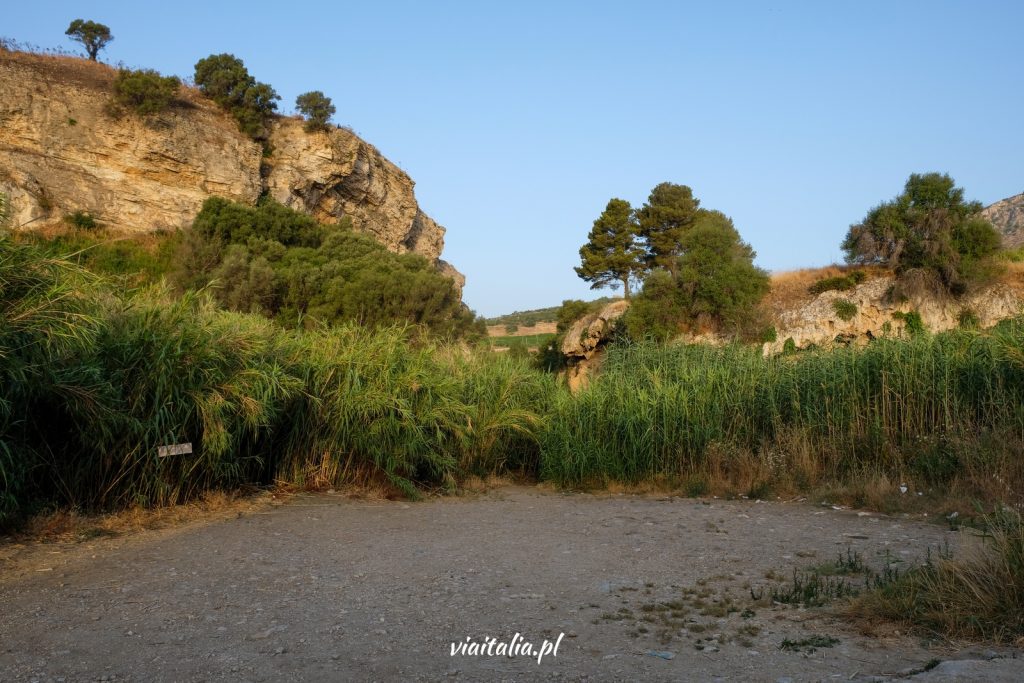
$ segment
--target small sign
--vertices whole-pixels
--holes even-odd
[[[158,457],[162,458],[174,455],[191,454],[192,452],[192,443],[187,443],[177,444],[158,447]]]

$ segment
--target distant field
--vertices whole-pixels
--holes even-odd
[[[546,308],[525,311],[521,311],[486,319],[487,326],[506,325],[510,324],[525,327],[536,325],[540,323],[553,323],[557,321],[557,316],[560,305]],[[612,301],[619,297],[603,297],[592,302],[599,306]]]
[[[542,322],[534,325],[524,326],[512,326],[511,331],[507,325],[491,325],[487,327],[489,337],[520,337],[547,334],[554,334],[557,330],[557,324],[554,322]]]
[[[510,347],[513,345],[522,345],[528,348],[540,348],[547,344],[555,335],[552,333],[540,333],[542,334],[490,336],[490,340],[493,347]]]

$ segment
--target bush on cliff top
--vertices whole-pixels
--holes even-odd
[[[218,198],[208,199],[181,243],[181,269],[175,279],[182,289],[210,287],[218,303],[234,311],[261,313],[290,326],[347,322],[377,327],[400,323],[415,325],[442,337],[476,338],[485,334],[482,323],[462,303],[454,281],[438,272],[428,260],[416,254],[394,254],[368,236],[355,233],[348,222],[327,226],[267,198],[254,207]]]

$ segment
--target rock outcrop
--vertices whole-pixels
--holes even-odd
[[[575,391],[584,386],[588,378],[599,366],[601,357],[599,353],[602,346],[608,342],[614,321],[621,317],[629,308],[629,300],[617,300],[603,306],[598,312],[589,314],[574,322],[567,331],[562,340],[561,351],[567,360],[566,377],[570,390]]]
[[[107,66],[67,57],[52,57],[0,50],[0,189],[11,197],[13,225],[43,228],[60,224],[67,213],[87,212],[113,231],[136,233],[184,227],[192,221],[206,198],[214,195],[253,204],[264,191],[284,204],[331,223],[350,216],[355,230],[369,234],[392,251],[422,254],[461,285],[465,278],[440,259],[446,231],[418,208],[412,180],[374,147],[346,129],[306,134],[299,119],[280,117],[272,124],[271,155],[264,159],[261,147],[240,133],[234,120],[192,88],[181,88],[179,105],[155,116],[111,115],[109,108],[115,71]]]
[[[345,129],[333,129],[324,132],[306,133],[300,119],[280,118],[274,125],[271,136],[272,156],[267,160],[266,189],[273,198],[290,207],[310,214],[323,222],[338,222],[342,217],[350,216],[358,230],[369,234],[392,251],[419,253],[436,262],[443,248],[444,229],[420,210],[413,192],[414,184],[407,174],[381,155],[375,147]]]
[[[1003,242],[1006,247],[1015,248],[1024,245],[1024,192],[1017,195],[1004,199],[987,207],[981,212],[1003,235]]]
[[[990,327],[1021,312],[1021,301],[1016,292],[1007,285],[1000,284],[961,298],[924,297],[897,303],[888,301],[886,295],[895,280],[891,275],[868,280],[848,292],[832,291],[822,293],[797,309],[782,311],[777,316],[777,341],[764,344],[764,353],[769,354],[782,352],[787,339],[792,339],[798,349],[812,345],[827,346],[837,342],[863,344],[871,339],[901,334],[906,325],[902,314],[917,312],[928,331],[939,332],[953,329],[961,325],[961,316],[970,314],[981,328]],[[847,321],[838,314],[836,304],[839,300],[856,306],[856,310]]]
[[[617,300],[607,304],[597,312],[589,314],[577,320],[569,327],[562,341],[561,351],[568,359],[588,359],[592,357],[603,343],[607,341],[613,322],[624,314],[629,307],[629,302],[625,300]]]
[[[0,190],[10,195],[13,225],[40,228],[60,223],[65,215],[78,211],[88,212],[112,229],[127,232],[144,232],[181,227],[190,223],[207,197],[216,194],[236,201],[255,202],[261,192],[260,147],[237,132],[237,125],[213,105],[198,98],[158,116],[142,119],[131,116],[116,118],[106,112],[115,71],[106,66],[68,58],[45,57],[0,51],[0,182]]]

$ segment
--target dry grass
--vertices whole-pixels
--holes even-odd
[[[515,332],[510,333],[506,331],[506,325],[491,325],[486,328],[490,337],[514,337],[528,336],[540,334],[552,334],[556,333],[557,323],[553,322],[542,322],[534,325],[526,326],[519,326]]]
[[[846,275],[853,270],[861,270],[867,274],[868,280],[890,274],[886,269],[874,267],[829,265],[821,268],[809,268],[772,274],[770,291],[761,304],[768,310],[774,312],[793,309],[814,299],[814,295],[809,293],[810,286],[822,279]]]
[[[284,492],[241,492],[209,491],[195,501],[185,504],[156,508],[135,507],[113,513],[101,514],[82,514],[73,510],[62,510],[38,515],[29,519],[17,533],[6,540],[17,542],[76,542],[149,530],[168,528],[203,520],[241,516],[280,502],[288,495]]]
[[[109,91],[118,71],[111,66],[79,57],[60,55],[44,55],[18,51],[0,50],[0,63],[12,64],[34,71],[40,81],[54,81],[79,88]]]
[[[868,622],[881,618],[927,634],[950,638],[1024,644],[1024,527],[1019,511],[1004,509],[984,518],[986,532],[973,538],[961,548],[956,557],[940,554],[930,557],[927,562],[889,579],[875,590],[856,599],[847,610],[850,616]]]

